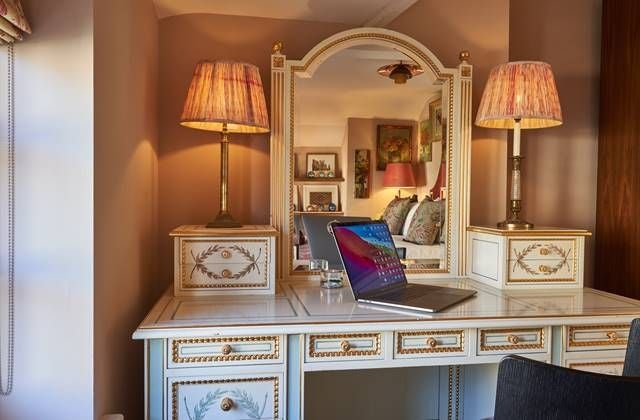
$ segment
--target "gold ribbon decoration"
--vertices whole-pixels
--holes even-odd
[[[25,16],[20,0],[0,0],[0,43],[5,44],[12,43],[23,40],[24,34],[31,34],[31,28]]]

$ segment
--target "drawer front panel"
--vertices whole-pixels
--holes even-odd
[[[229,337],[182,338],[168,340],[169,350],[168,368],[221,366],[226,365],[241,365],[266,363],[271,364],[283,362],[281,351],[283,336],[251,336]]]
[[[575,253],[576,243],[575,239],[565,239],[541,238],[539,239],[513,239],[509,240],[509,260],[516,260],[521,259],[526,261],[545,260],[549,261],[575,259],[576,257]]]
[[[615,324],[612,325],[565,326],[566,347],[567,351],[604,350],[626,349],[630,326],[629,324]]]
[[[348,333],[340,334],[314,334],[308,335],[306,343],[307,349],[305,357],[308,362],[319,361],[365,360],[372,359],[383,359],[382,344],[382,333]]]
[[[574,369],[596,373],[621,376],[622,375],[624,364],[624,357],[619,358],[586,359],[565,360],[564,366],[573,369]]]
[[[498,329],[482,329],[478,330],[478,354],[502,354],[525,353],[541,353],[546,352],[547,347],[545,343],[547,330],[543,327],[538,328],[520,328]]]
[[[283,400],[283,374],[277,374],[264,374],[253,376],[240,375],[236,376],[214,376],[182,377],[170,378],[168,389],[169,397],[168,418],[173,420],[204,419],[244,420],[249,419],[283,419],[283,411],[280,407]]]
[[[243,239],[198,238],[200,239],[180,239],[180,246],[179,260],[180,268],[179,277],[183,289],[222,289],[245,288],[269,288],[269,267],[270,243],[269,238]]]
[[[577,267],[576,260],[571,259],[565,260],[527,260],[522,259],[509,261],[508,283],[537,282],[577,282],[576,275]]]
[[[395,342],[394,357],[399,358],[433,357],[456,356],[456,355],[463,356],[467,354],[465,343],[465,338],[466,330],[445,330],[415,331],[397,332],[395,335]]]

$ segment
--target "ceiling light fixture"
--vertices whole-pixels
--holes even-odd
[[[393,64],[388,65],[380,67],[377,71],[379,75],[389,78],[393,80],[395,84],[405,84],[410,78],[414,77],[423,73],[424,71],[419,65],[415,64],[407,64],[400,61],[399,63]]]

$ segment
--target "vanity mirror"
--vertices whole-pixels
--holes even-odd
[[[281,278],[309,276],[308,262],[311,257],[301,218],[318,215],[380,218],[384,215],[393,231],[395,245],[402,250],[408,276],[457,276],[463,274],[466,228],[468,224],[468,203],[471,115],[471,84],[472,68],[468,61],[468,53],[461,53],[458,68],[446,68],[424,45],[402,34],[379,28],[360,28],[339,33],[319,43],[300,60],[287,60],[281,43],[275,42],[272,56],[271,111],[271,222],[279,230],[277,276]],[[417,202],[409,202],[412,195],[417,196]]]

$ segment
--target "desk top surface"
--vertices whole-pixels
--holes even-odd
[[[508,291],[496,289],[468,279],[414,280],[411,282],[477,290],[476,296],[439,313],[425,314],[372,307],[356,303],[348,287],[330,290],[320,288],[317,281],[279,282],[275,295],[247,295],[192,297],[173,297],[169,290],[155,305],[132,336],[137,339],[163,338],[206,335],[247,334],[296,334],[300,333],[439,328],[474,328],[485,327],[584,324],[627,322],[640,315],[640,301],[635,300],[588,288],[579,289],[528,290]]]

